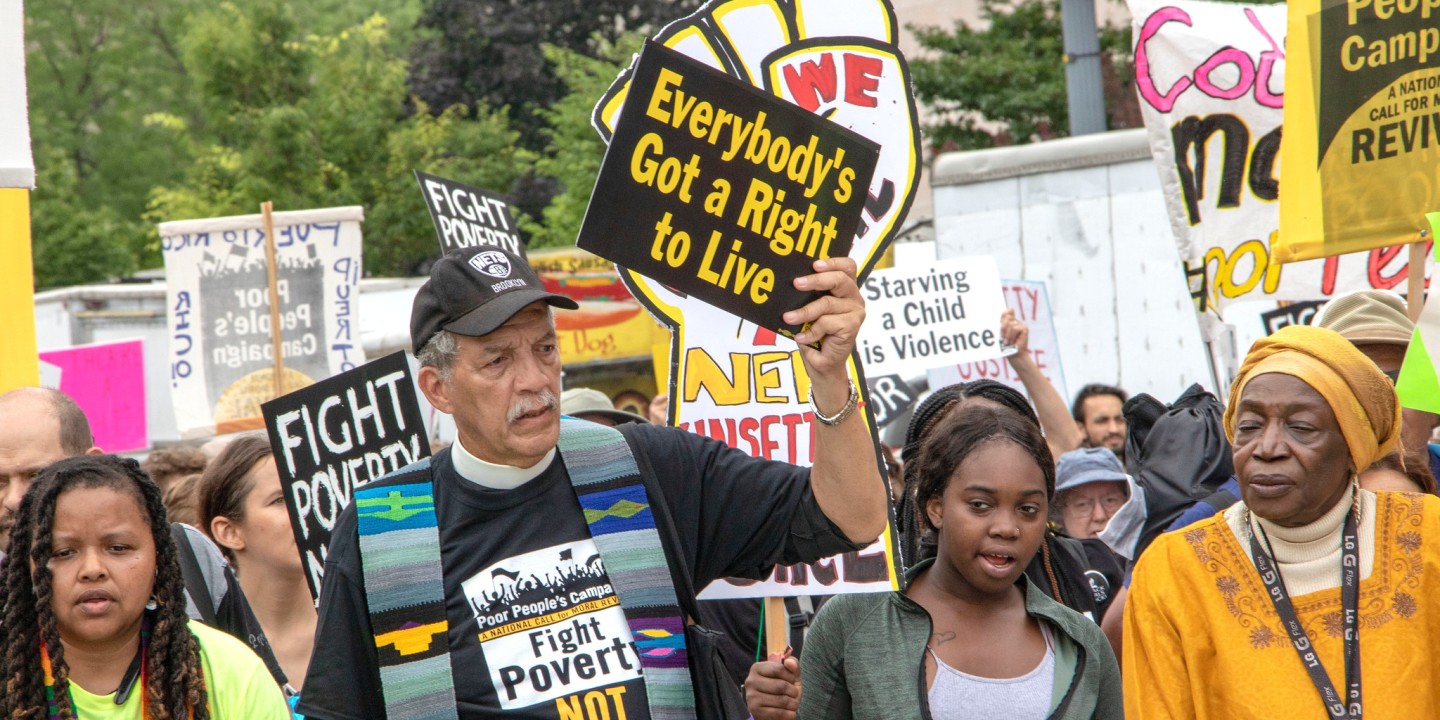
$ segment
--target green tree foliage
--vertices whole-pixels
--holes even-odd
[[[152,187],[177,185],[191,163],[190,145],[176,141],[174,127],[193,128],[208,138],[225,138],[228,113],[216,106],[245,100],[253,105],[258,99],[230,96],[224,83],[239,77],[238,89],[268,93],[303,92],[303,85],[261,85],[247,74],[266,71],[279,60],[263,58],[259,51],[293,54],[293,49],[265,38],[239,38],[240,27],[212,29],[207,39],[223,50],[224,62],[206,63],[208,93],[194,93],[195,81],[183,41],[191,16],[214,5],[193,0],[147,0],[139,3],[114,0],[49,0],[26,3],[26,44],[30,122],[38,183],[32,199],[36,285],[46,287],[101,281],[161,263],[154,225],[144,217]],[[294,24],[307,33],[338,33],[376,12],[389,13],[408,30],[419,16],[422,0],[314,0],[290,5],[296,16]],[[263,15],[243,26],[244,31],[268,32]],[[237,0],[239,7],[264,9],[270,0]],[[166,118],[164,123],[145,123],[146,116]]]
[[[26,3],[27,71],[32,141],[37,170],[37,185],[32,206],[36,285],[46,287],[100,280],[133,271],[139,263],[139,252],[154,231],[140,220],[150,186],[175,177],[175,152],[163,143],[163,132],[145,127],[141,120],[148,107],[164,107],[180,116],[188,115],[192,107],[184,90],[186,70],[177,45],[182,15],[192,3],[188,0],[154,0],[139,4],[114,0],[51,0]]]
[[[928,55],[910,63],[917,97],[938,115],[939,121],[925,127],[931,146],[938,150],[971,149],[1038,141],[1069,134],[1064,55],[1059,0],[982,0],[982,29],[971,28],[959,20],[951,31],[935,27],[911,28]],[[1128,117],[1124,105],[1135,105],[1133,85],[1129,75],[1130,35],[1129,27],[1105,27],[1099,33],[1107,89],[1120,89],[1119,95],[1106,98],[1113,119],[1119,113]]]
[[[45,168],[31,197],[33,256],[36,288],[60,287],[127,275],[136,270],[141,246],[145,243],[144,228],[137,220],[124,218],[112,205],[88,205],[76,200],[81,196],[75,162],[56,148],[49,148],[36,156],[37,166]]]
[[[407,115],[406,64],[393,47],[385,18],[377,16],[336,35],[302,35],[289,5],[257,2],[247,11],[228,3],[194,18],[181,42],[203,113],[198,123],[167,115],[151,116],[150,124],[167,127],[193,159],[180,181],[155,188],[147,217],[155,221],[257,212],[260,201],[273,200],[278,210],[361,204],[365,209],[365,261],[369,274],[408,274],[438,251],[434,233],[411,170],[419,169],[483,187],[507,190],[532,162],[501,114],[482,107],[472,114],[464,106]]]
[[[543,146],[547,115],[535,112],[549,107],[567,93],[554,59],[542,49],[546,44],[601,59],[604,46],[626,33],[656,29],[698,7],[700,0],[429,0],[420,19],[422,35],[412,50],[411,92],[433,108],[484,103],[492,107],[509,107],[511,121],[520,129],[526,146],[538,150]]]
[[[641,35],[628,35],[613,43],[604,43],[598,50],[599,59],[550,45],[544,48],[545,58],[554,66],[568,93],[542,113],[550,127],[544,131],[546,148],[535,164],[536,172],[555,180],[560,190],[544,209],[540,223],[526,217],[521,226],[530,233],[530,247],[572,246],[577,238],[587,205],[606,150],[606,145],[591,124],[591,115],[595,105],[641,45]]]

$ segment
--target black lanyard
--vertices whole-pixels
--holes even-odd
[[[1358,623],[1359,568],[1357,523],[1354,512],[1347,512],[1342,539],[1341,597],[1343,618],[1345,675],[1348,683],[1348,705],[1340,696],[1325,669],[1315,649],[1300,623],[1283,582],[1270,556],[1261,546],[1254,533],[1250,533],[1251,550],[1257,570],[1300,658],[1320,695],[1332,720],[1359,720],[1362,716]]]

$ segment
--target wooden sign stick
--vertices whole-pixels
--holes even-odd
[[[1426,237],[1427,233],[1421,230],[1420,240],[1409,245],[1409,256],[1407,276],[1407,309],[1409,318],[1413,322],[1417,322],[1424,305],[1424,293]]]
[[[766,597],[763,601],[764,609],[766,646],[765,650],[767,658],[772,654],[784,652],[789,645],[789,620],[783,597]]]
[[[272,201],[266,201],[261,204],[262,221],[265,239],[267,278],[269,296],[273,361],[273,378],[274,398],[283,396],[283,357],[280,318],[280,305],[277,279],[278,269],[274,236],[273,205]]]

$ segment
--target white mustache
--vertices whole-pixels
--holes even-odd
[[[554,410],[558,405],[558,398],[548,387],[536,393],[520,397],[509,409],[507,413],[507,422],[514,423],[523,415],[543,410]]]

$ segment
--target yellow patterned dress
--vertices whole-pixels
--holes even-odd
[[[1129,720],[1187,719],[1224,720],[1328,717],[1319,695],[1282,626],[1245,547],[1223,515],[1157,538],[1137,565],[1126,608],[1123,660],[1126,715]],[[1380,492],[1375,497],[1373,565],[1360,584],[1360,648],[1365,720],[1440,718],[1440,497]],[[1335,587],[1293,597],[1297,615],[1337,689],[1345,690],[1338,563]]]

